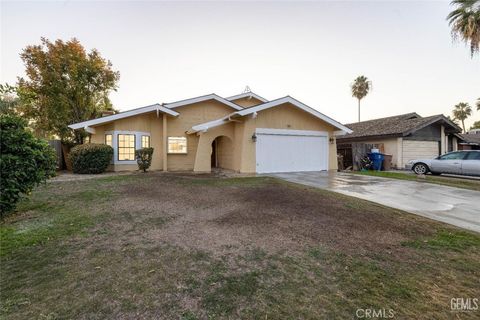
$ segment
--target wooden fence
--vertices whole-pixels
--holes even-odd
[[[60,140],[49,140],[48,142],[51,147],[55,150],[57,158],[57,170],[63,170],[64,166],[63,156],[62,149],[62,144]]]

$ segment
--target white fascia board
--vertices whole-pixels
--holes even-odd
[[[328,132],[324,131],[299,130],[281,129],[261,128],[257,128],[255,132],[256,132],[256,134],[277,135],[281,135],[302,136],[317,136],[328,137]]]
[[[183,106],[209,100],[215,100],[228,106],[236,110],[243,110],[243,108],[238,105],[227,100],[215,94],[211,94],[194,98],[179,101],[171,103],[167,103],[163,105],[170,109],[172,109]]]
[[[252,92],[248,92],[244,93],[228,97],[226,99],[230,101],[239,99],[247,97],[252,97],[265,103],[269,101],[268,100]]]
[[[177,116],[180,114],[175,111],[164,107],[159,104],[152,105],[128,111],[123,112],[116,114],[95,119],[77,123],[67,126],[72,129],[79,129],[110,122],[121,119],[141,114],[155,111],[159,111],[172,116]]]
[[[335,127],[346,133],[352,133],[353,131],[347,127],[318,111],[312,108],[289,96],[281,98],[253,107],[251,107],[234,113],[240,116],[243,116],[257,112],[270,108],[278,106],[285,103],[290,103],[295,106],[330,124]]]
[[[335,130],[333,135],[336,136],[342,136],[347,134],[347,132],[341,130],[337,130],[336,132]]]
[[[190,134],[198,132],[204,132],[208,131],[208,129],[212,128],[217,127],[230,122],[229,118],[230,116],[229,114],[228,116],[215,120],[197,125],[193,126],[190,130],[187,131],[187,134]]]

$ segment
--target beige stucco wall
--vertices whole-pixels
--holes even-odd
[[[195,134],[186,134],[187,129],[188,131],[192,126],[221,118],[234,111],[232,108],[214,100],[208,101],[180,107],[175,109],[180,115],[174,118],[168,118],[167,129],[167,135],[171,137],[175,136],[182,137],[187,137],[187,154],[168,154],[167,158],[168,170],[193,170],[195,166],[195,159],[200,138]],[[210,144],[209,150],[211,150],[211,146]]]
[[[167,120],[167,136],[174,137],[187,137],[187,154],[167,154],[167,169],[172,171],[181,170],[192,170],[201,172],[210,171],[211,163],[212,143],[217,137],[221,137],[217,146],[219,166],[225,168],[247,173],[255,173],[256,167],[255,142],[252,141],[252,136],[257,128],[325,131],[329,133],[329,138],[333,138],[333,142],[329,142],[329,170],[337,170],[336,149],[336,142],[332,134],[336,128],[300,109],[287,103],[283,105],[258,112],[256,118],[252,115],[240,118],[236,121],[210,129],[206,133],[194,134],[185,134],[192,126],[218,119],[232,113],[233,109],[216,101],[213,100],[180,107],[175,109],[180,115],[176,117],[165,116]],[[104,132],[115,130],[150,132],[151,145],[155,150],[151,170],[161,170],[163,165],[162,150],[167,146],[163,146],[163,135],[162,114],[151,113],[123,119],[101,126],[95,127],[96,134],[92,135],[92,142],[104,143]],[[129,164],[117,164],[113,168],[117,171],[126,170],[137,170],[137,166]]]
[[[91,141],[95,143],[104,143],[105,136],[105,132],[117,130],[126,131],[149,132],[151,145],[154,149],[154,154],[152,160],[151,170],[161,170],[163,166],[162,150],[167,147],[163,145],[163,126],[162,121],[164,116],[167,117],[167,136],[183,137],[187,137],[187,154],[167,154],[167,168],[172,171],[181,170],[193,170],[194,168],[199,136],[195,135],[187,135],[186,131],[190,129],[194,125],[218,119],[235,111],[231,108],[214,100],[202,102],[181,107],[174,109],[181,114],[177,117],[172,117],[154,112],[122,119],[100,126],[94,127],[96,133],[91,136]],[[115,171],[136,170],[139,168],[135,165],[129,164],[116,164],[112,167]]]
[[[157,116],[156,111],[152,113],[144,114],[122,119],[100,126],[94,127],[96,133],[91,136],[91,141],[94,143],[105,143],[105,132],[117,130],[118,131],[125,131],[146,132],[150,133],[150,144],[154,149],[152,160],[151,170],[160,170],[162,167],[162,160],[161,151],[163,146],[162,137],[162,113]],[[127,164],[115,164],[112,168],[116,171],[129,171],[138,169],[137,165]]]
[[[239,145],[236,141],[235,147],[240,150],[236,151],[240,156],[240,172],[252,173],[256,171],[256,155],[255,144],[251,138],[256,128],[269,128],[278,129],[301,130],[326,131],[329,133],[329,138],[333,138],[333,133],[336,129],[331,125],[288,103],[283,105],[258,112],[257,117],[250,116],[244,117],[243,127],[236,130],[241,137],[242,141]],[[329,170],[337,170],[336,149],[336,143],[334,138],[334,142],[329,144]],[[243,124],[236,124],[240,126]]]
[[[249,98],[248,97],[239,99],[233,100],[230,101],[244,108],[246,108],[257,105],[262,104],[263,102],[253,97]]]

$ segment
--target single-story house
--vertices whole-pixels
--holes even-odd
[[[112,170],[136,170],[135,149],[152,146],[154,150],[151,169],[168,171],[181,170],[192,170],[198,172],[209,172],[216,167],[247,173],[332,170],[337,170],[336,137],[346,133],[352,133],[350,129],[320,112],[289,96],[269,101],[252,92],[248,92],[226,98],[212,94],[165,104],[156,104],[70,125],[73,130],[83,129],[90,133],[90,142],[95,143],[104,143],[113,146]]]
[[[463,134],[459,134],[458,137],[458,149],[463,150],[480,150],[480,129],[474,129],[467,132],[469,133]]]
[[[433,158],[449,151],[457,150],[457,134],[461,132],[461,128],[443,115],[437,115],[426,117],[422,117],[416,113],[409,113],[400,115],[348,124],[345,125],[354,132],[337,137],[337,145],[339,154],[346,155],[351,155],[351,152],[352,144],[359,143],[366,144],[374,148],[378,148],[383,153],[392,155],[392,166],[399,169],[405,168],[405,164],[410,160],[422,158]],[[348,163],[349,158],[344,162]]]

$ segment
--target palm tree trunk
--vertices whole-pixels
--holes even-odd
[[[465,129],[464,120],[462,119],[462,120],[463,133],[466,133]]]
[[[358,122],[360,122],[360,100],[362,99],[358,99]]]

